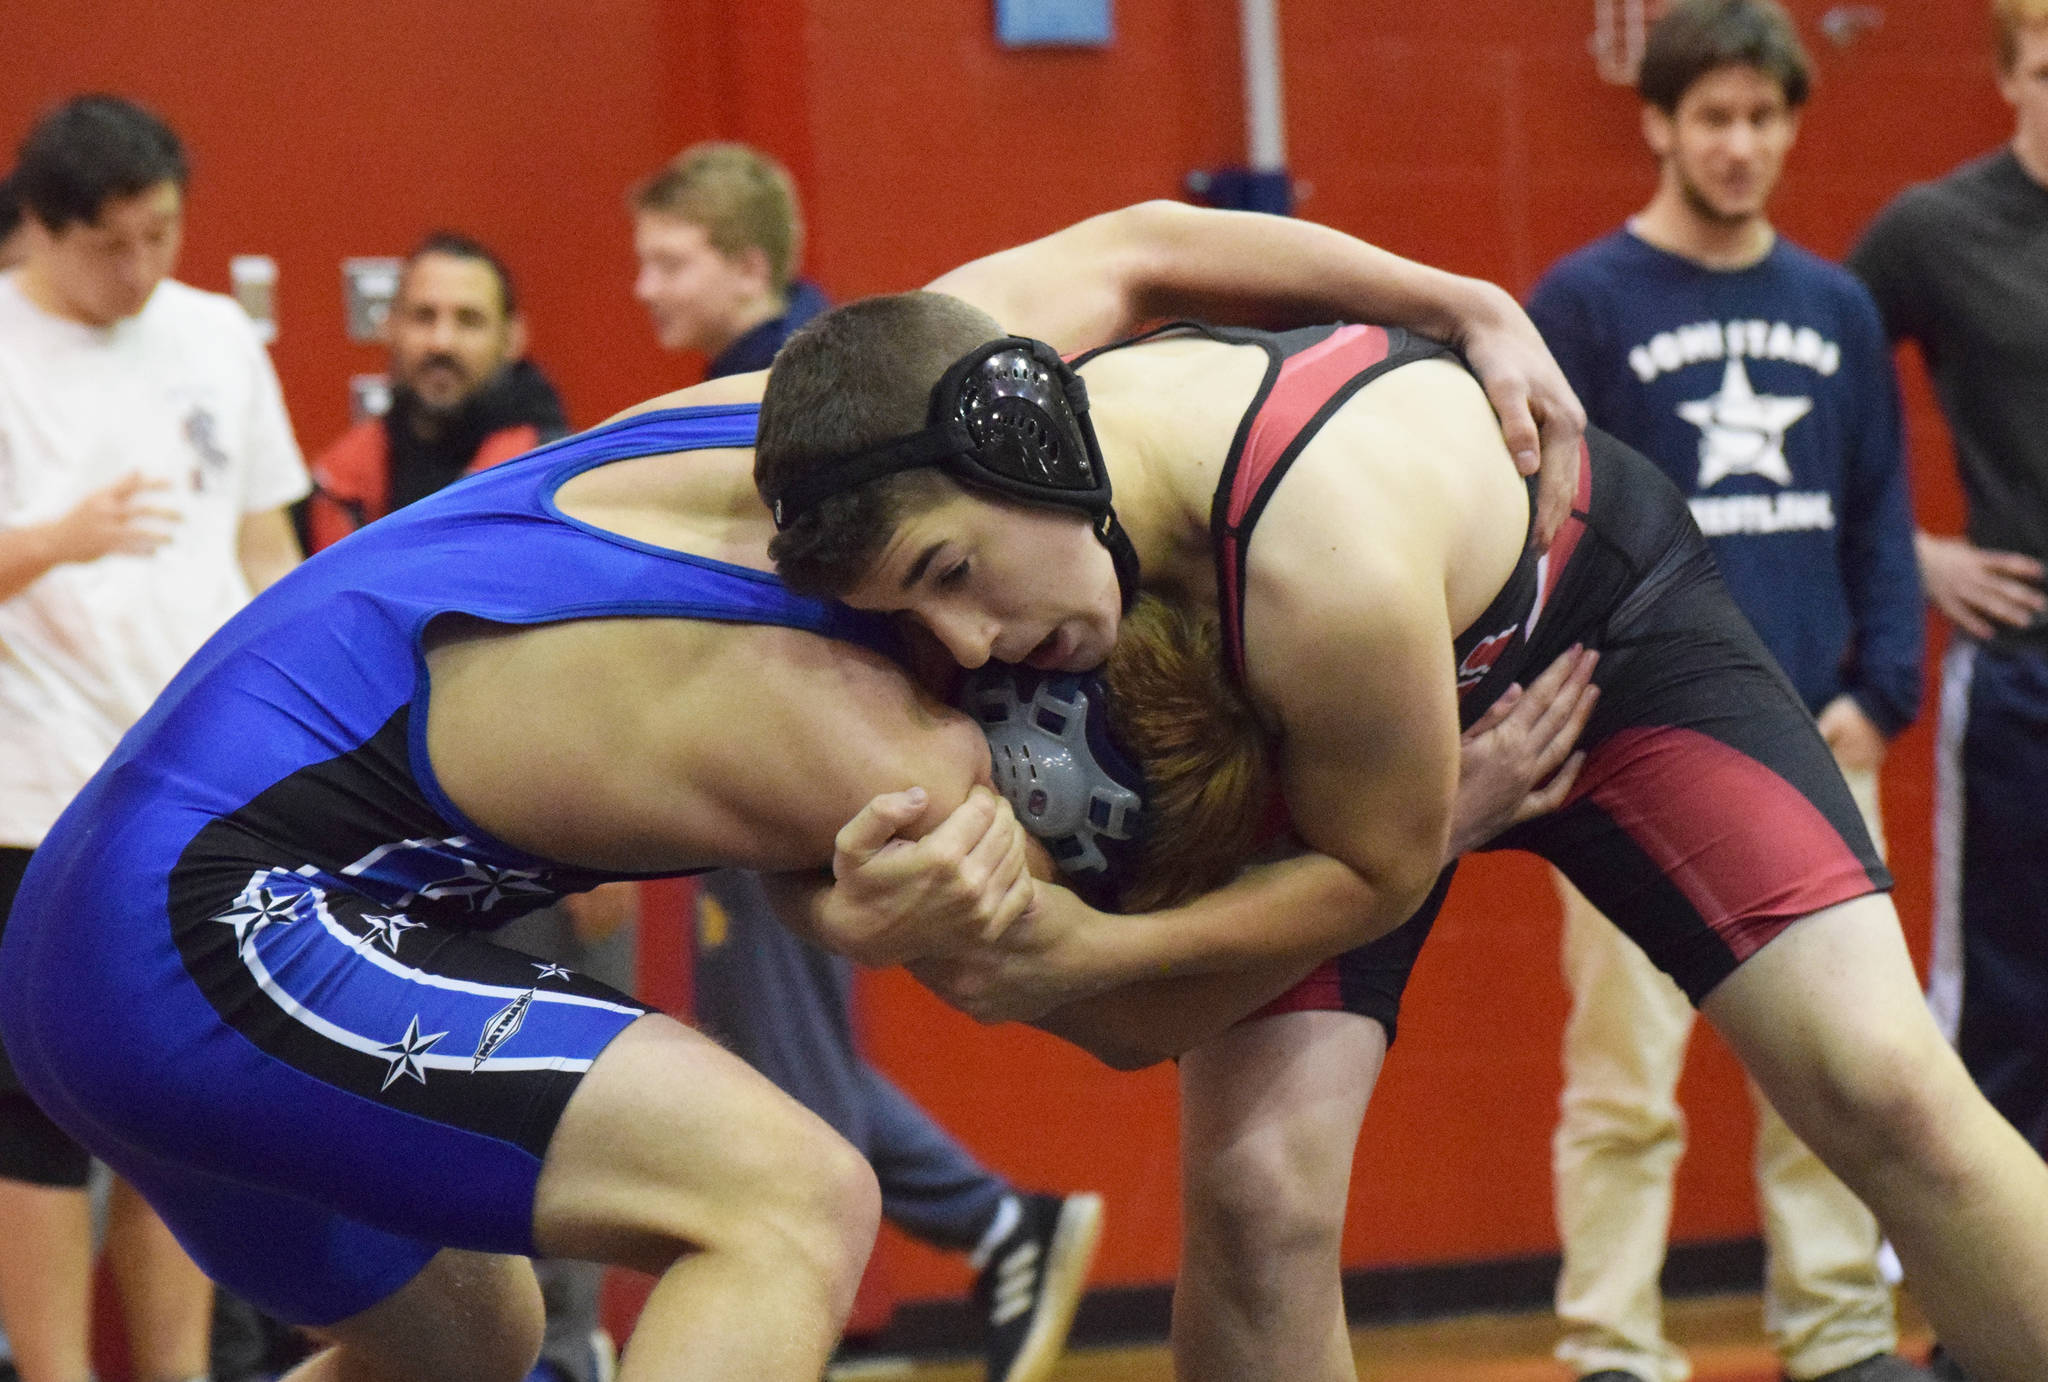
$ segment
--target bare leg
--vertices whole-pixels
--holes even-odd
[[[1815,914],[1771,942],[1710,994],[1702,1010],[1722,1030],[1790,1127],[1871,1207],[1900,1254],[1916,1296],[1945,1342],[1978,1382],[2035,1382],[2048,1375],[2048,1166],[1978,1093],[1927,1013],[1888,897],[1871,896]]]
[[[580,1086],[554,1136],[535,1202],[536,1239],[545,1254],[626,1264],[659,1275],[622,1363],[619,1382],[695,1382],[699,1379],[812,1382],[820,1375],[851,1305],[879,1220],[879,1193],[865,1161],[828,1126],[717,1045],[667,1018],[646,1017],[609,1045]]]
[[[22,1382],[83,1382],[90,1374],[88,1323],[90,1316],[92,1250],[90,1212],[86,1191],[0,1178],[0,1224],[6,1225],[6,1246],[0,1249],[0,1326],[5,1329]]]
[[[1386,1052],[1385,1030],[1375,1021],[1340,1012],[1302,1012],[1270,1017],[1235,1028],[1181,1058],[1185,1242],[1173,1309],[1172,1340],[1177,1377],[1187,1382],[1348,1382],[1356,1377],[1341,1292],[1341,1237],[1357,1133]]]
[[[436,1255],[412,1281],[384,1301],[336,1325],[313,1331],[331,1345],[289,1372],[281,1382],[519,1382],[538,1356],[543,1324],[541,1296],[527,1260],[446,1249]]]
[[[128,1340],[135,1382],[181,1382],[208,1374],[213,1287],[149,1205],[124,1181],[116,1177],[111,1189],[105,1254],[118,1295]]]
[[[822,1122],[706,1038],[663,1016],[639,1019],[606,1048],[580,1083],[551,1141],[536,1193],[535,1240],[542,1254],[627,1265],[659,1276],[620,1368],[620,1382],[816,1382],[845,1319],[879,1219],[879,1194],[864,1161]],[[399,1292],[355,1317],[319,1332],[335,1345],[288,1374],[288,1382],[519,1382],[538,1355],[543,1331],[542,1300],[530,1266],[522,1259],[445,1250]]]

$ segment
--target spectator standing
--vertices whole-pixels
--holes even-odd
[[[1647,454],[1687,496],[1735,598],[1816,718],[1881,849],[1875,777],[1887,743],[1918,712],[1923,654],[1895,381],[1873,303],[1849,273],[1779,238],[1766,213],[1809,88],[1808,66],[1789,17],[1772,0],[1681,0],[1650,31],[1639,79],[1644,137],[1661,165],[1656,193],[1629,224],[1558,262],[1536,287],[1529,310],[1596,424]],[[1674,1171],[1686,1137],[1675,1093],[1695,1010],[1634,944],[1560,878],[1566,902],[1565,971],[1573,1005],[1564,1040],[1565,1088],[1555,1147],[1557,1213],[1564,1256],[1556,1304],[1567,1331],[1557,1355],[1582,1377],[1607,1382],[1682,1382],[1691,1366],[1663,1335],[1658,1281],[1668,1237]],[[1897,1356],[1893,1299],[1877,1265],[1879,1231],[1870,1213],[1789,1130],[1752,1085],[1758,1114],[1756,1173],[1767,1247],[1766,1324],[1791,1379],[1884,1382],[1927,1375]]]
[[[860,1054],[852,1025],[852,966],[795,936],[776,919],[756,875],[728,869],[705,878],[695,979],[696,1019],[704,1029],[828,1123],[867,1157],[881,1185],[884,1216],[927,1244],[971,1255],[990,1382],[1038,1382],[1049,1374],[1064,1346],[1100,1233],[1102,1200],[1092,1192],[1061,1196],[1022,1192],[988,1170]],[[710,378],[767,368],[784,340],[828,305],[818,287],[795,276],[803,234],[793,183],[782,166],[744,145],[715,143],[689,148],[633,192],[636,298],[646,307],[662,346],[707,354]]]
[[[83,96],[58,107],[27,135],[11,183],[23,211],[24,261],[0,277],[0,917],[44,832],[185,660],[230,614],[299,559],[285,507],[305,493],[307,480],[269,358],[235,302],[169,279],[180,247],[187,169],[180,141],[158,117],[118,97]],[[0,1072],[0,1314],[23,1382],[83,1382],[88,1377],[92,1234],[85,1187],[89,1158],[21,1093],[10,1065]],[[211,1287],[140,1197],[118,1180],[111,1194],[106,1246],[138,1382],[181,1382],[207,1374]]]
[[[1993,0],[2000,91],[2016,115],[2011,142],[1933,182],[1909,188],[1879,214],[1850,255],[1849,266],[1870,287],[1891,338],[1918,344],[1954,444],[1966,503],[1965,536],[1916,535],[1926,597],[1955,628],[1942,668],[1935,821],[1935,931],[1929,1001],[1955,1037],[1963,1062],[1994,1105],[2039,1149],[2048,1152],[2048,612],[2041,581],[2048,558],[2048,0]]]

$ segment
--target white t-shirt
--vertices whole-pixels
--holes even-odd
[[[244,515],[278,508],[303,496],[310,487],[272,365],[240,306],[226,297],[165,280],[139,315],[102,329],[54,316],[29,302],[13,273],[0,275],[0,530],[59,519],[90,493],[133,473],[168,482],[147,501],[179,512],[171,539],[147,557],[121,554],[56,566],[0,606],[0,845],[31,848],[199,645],[251,597],[236,554],[239,525]]]

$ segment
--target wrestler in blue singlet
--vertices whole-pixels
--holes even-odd
[[[538,857],[490,837],[442,793],[426,751],[426,631],[450,613],[506,625],[637,616],[777,624],[884,647],[883,626],[842,608],[788,594],[772,576],[634,541],[566,517],[552,497],[574,475],[613,460],[754,443],[756,407],[656,411],[567,439],[442,491],[341,541],[265,592],[200,650],[48,834],[24,879],[0,955],[0,1025],[28,1091],[59,1123],[145,1193],[208,1275],[286,1320],[319,1325],[358,1313],[404,1284],[443,1246],[531,1256],[533,1191],[549,1139],[584,1070],[644,1008],[603,985],[491,943],[480,934],[561,896],[622,876]]]

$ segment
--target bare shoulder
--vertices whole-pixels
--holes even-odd
[[[1362,389],[1332,416],[1303,451],[1263,514],[1248,566],[1248,587],[1314,591],[1331,611],[1349,610],[1366,619],[1390,592],[1413,590],[1405,599],[1437,602],[1454,635],[1479,615],[1512,573],[1526,545],[1530,509],[1527,483],[1516,473],[1485,395],[1468,371],[1448,360],[1425,360],[1388,372]]]
[[[709,380],[694,386],[662,394],[627,408],[606,419],[604,425],[652,412],[678,408],[759,403],[765,386],[766,372],[757,371]]]
[[[767,870],[805,868],[828,862],[834,833],[875,793],[918,784],[955,803],[987,768],[986,748],[971,722],[924,696],[893,663],[870,650],[796,629],[678,619],[599,619],[519,629],[480,626],[440,640],[431,653],[430,753],[445,790],[480,825],[512,843],[546,856],[599,867],[651,871],[727,865]]]

